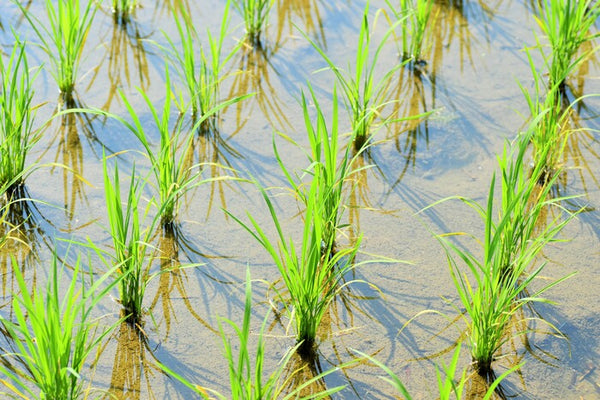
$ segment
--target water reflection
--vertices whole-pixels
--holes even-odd
[[[280,97],[271,80],[271,75],[279,76],[279,74],[270,60],[279,50],[278,46],[267,47],[259,46],[251,46],[245,44],[238,53],[239,60],[238,67],[239,72],[235,77],[232,84],[228,98],[232,98],[252,93],[256,94],[252,100],[237,102],[234,106],[236,109],[236,126],[241,130],[246,123],[248,118],[243,117],[243,109],[248,104],[257,104],[259,108],[271,125],[282,128],[290,125],[286,115],[285,111],[282,107]],[[251,109],[247,111],[247,115],[251,115],[253,110]]]
[[[473,42],[475,36],[472,31],[475,22],[484,29],[484,38],[490,44],[490,38],[488,34],[488,28],[491,24],[491,20],[495,15],[497,9],[503,0],[497,0],[496,4],[488,4],[489,2],[480,1],[476,2],[459,0],[439,0],[434,2],[432,13],[432,21],[427,27],[431,45],[425,47],[425,58],[432,75],[442,71],[444,56],[454,45],[458,46],[458,54],[456,58],[460,64],[460,70],[463,71],[465,61],[469,62],[471,66],[475,66],[472,52]],[[477,34],[477,40],[481,40],[481,35]]]
[[[130,399],[155,398],[152,383],[156,381],[156,377],[163,374],[162,370],[157,365],[158,361],[149,345],[148,340],[144,333],[127,323],[123,321],[116,330],[115,337],[117,345],[111,376],[109,395],[107,398]],[[144,389],[144,394],[150,397],[141,397],[142,393],[142,389]]]
[[[301,21],[303,32],[314,39],[319,46],[323,49],[327,47],[325,34],[320,7],[323,3],[322,0],[278,0],[275,5],[277,18],[278,19],[275,37],[275,43],[282,43],[287,28],[287,36],[296,36],[298,33],[294,25]]]
[[[23,269],[37,261],[41,242],[50,247],[48,240],[48,233],[43,227],[42,222],[50,223],[43,216],[36,203],[31,197],[25,185],[18,185],[9,192],[4,193],[0,199],[0,237],[3,243],[0,249],[0,269],[2,298],[8,300],[16,289],[13,272],[14,268],[19,268]]]
[[[397,86],[393,90],[393,98],[404,100],[392,103],[392,113],[398,121],[387,125],[387,139],[393,141],[396,150],[404,159],[404,165],[400,171],[394,173],[394,177],[386,177],[390,184],[390,191],[394,190],[397,185],[401,182],[409,168],[415,169],[418,151],[420,146],[425,145],[425,149],[428,149],[430,136],[428,116],[436,106],[436,94],[435,75],[431,76],[423,69],[400,69]]]
[[[156,23],[160,24],[162,18],[165,18],[165,14],[168,12],[173,14],[175,17],[178,12],[181,15],[192,15],[191,13],[190,0],[156,0],[153,9],[153,13],[152,18]]]
[[[208,218],[217,197],[221,208],[227,210],[225,188],[233,180],[237,179],[237,171],[234,165],[234,160],[240,160],[245,158],[230,142],[239,133],[239,128],[232,134],[226,137],[222,136],[220,125],[217,121],[216,124],[211,125],[210,129],[199,129],[192,142],[192,144],[189,148],[189,154],[184,155],[185,159],[185,165],[189,168],[198,168],[202,175],[202,179],[207,180],[203,185],[210,185],[210,191],[206,213],[206,218]],[[195,125],[195,118],[192,118],[190,126]]]
[[[69,112],[69,110],[84,109],[85,105],[79,99],[76,93],[67,95],[61,95],[58,102],[57,112],[59,112],[57,126],[55,135],[48,145],[46,151],[52,148],[55,142],[58,141],[54,158],[54,163],[50,171],[53,173],[58,170],[62,174],[63,186],[63,204],[65,215],[69,221],[68,230],[74,229],[71,225],[74,219],[78,202],[87,204],[87,199],[84,188],[86,184],[84,177],[84,148],[81,138],[81,133],[87,141],[90,148],[98,160],[103,150],[108,149],[100,140],[95,131],[94,124],[99,117],[95,115],[91,116],[84,112]]]
[[[148,33],[144,33],[140,24],[134,20],[116,21],[112,26],[109,40],[105,37],[100,40],[106,48],[105,56],[99,58],[100,62],[91,79],[88,89],[94,85],[96,79],[101,79],[100,86],[105,87],[104,77],[100,78],[100,73],[107,61],[106,72],[109,86],[106,91],[108,96],[105,102],[100,108],[104,110],[110,110],[113,100],[117,97],[118,89],[126,87],[138,86],[145,92],[148,88],[150,83],[149,79],[148,58],[148,44],[146,40],[152,35],[152,31]]]
[[[162,313],[162,321],[158,321],[158,328],[164,323],[164,339],[168,339],[171,329],[173,320],[177,321],[177,316],[172,301],[175,296],[182,301],[193,318],[206,328],[216,333],[219,333],[194,310],[187,289],[189,278],[186,269],[190,266],[181,265],[180,258],[180,249],[183,247],[184,254],[187,248],[187,259],[192,255],[188,253],[199,254],[185,238],[178,226],[172,224],[160,228],[160,232],[158,248],[158,258],[160,261],[160,274],[157,278],[159,282],[158,289],[154,298],[149,308],[156,314],[156,309],[160,302]]]
[[[318,356],[314,362],[308,362],[297,354],[294,354],[289,360],[283,373],[283,380],[286,384],[282,388],[282,393],[289,393],[295,390],[310,380],[313,379],[323,372],[319,363]],[[327,390],[327,386],[323,378],[319,378],[301,390],[298,394],[301,398],[307,397],[313,394]]]

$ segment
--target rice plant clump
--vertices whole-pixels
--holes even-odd
[[[150,277],[149,270],[151,262],[149,247],[150,236],[154,226],[154,222],[144,230],[140,224],[139,208],[143,183],[140,179],[135,176],[135,169],[133,170],[127,191],[126,202],[122,202],[118,167],[116,165],[113,180],[110,177],[105,156],[103,166],[105,189],[105,196],[110,234],[113,242],[113,252],[107,262],[104,256],[106,252],[93,245],[92,247],[110,269],[116,268],[114,274],[119,284],[120,302],[123,308],[125,319],[132,325],[141,327],[143,322],[143,303],[146,287]],[[143,215],[147,216],[147,208]]]
[[[445,376],[442,380],[442,374],[440,367],[436,366],[436,374],[440,400],[449,400],[452,398],[459,400],[463,399],[463,392],[468,379],[467,372],[465,369],[458,380],[456,378],[460,353],[462,345],[458,344],[453,354],[452,360],[448,366],[442,365],[441,369]],[[388,367],[380,361],[369,355],[357,351],[355,352],[364,357],[384,371],[388,375],[379,377],[394,387],[399,394],[406,400],[412,400],[411,396],[399,377]],[[487,400],[493,397],[496,389],[508,375],[518,369],[522,365],[518,365],[501,374],[490,384],[481,400]],[[467,393],[467,398],[470,398]]]
[[[115,22],[125,24],[130,21],[131,15],[135,9],[138,4],[138,0],[112,0],[112,5],[111,9],[115,18]]]
[[[433,6],[433,0],[400,0],[399,8],[394,7],[390,0],[386,0],[387,5],[391,8],[396,19],[401,20],[402,42],[402,59],[411,65],[416,66],[425,65],[425,61],[421,58],[425,36],[425,32],[430,19]]]
[[[106,283],[111,271],[94,281],[87,288],[82,274],[80,259],[75,263],[69,285],[61,298],[62,290],[58,287],[62,276],[67,269],[63,266],[59,266],[56,254],[52,260],[50,279],[46,286],[45,290],[35,289],[30,290],[14,258],[14,271],[20,294],[15,294],[12,303],[14,318],[9,320],[0,315],[0,323],[7,333],[12,351],[3,353],[0,371],[4,376],[0,381],[8,392],[3,393],[13,398],[56,400],[73,400],[81,398],[84,393],[82,375],[87,358],[101,340],[109,334],[116,325],[103,328],[97,335],[98,321],[92,318],[92,311],[118,281]],[[39,392],[35,392],[33,388],[37,388]]]
[[[258,47],[262,47],[261,37],[268,24],[269,14],[275,0],[234,0],[234,6],[243,19],[246,33],[247,42],[253,46]]]
[[[7,62],[4,61],[4,57],[0,56],[0,72],[2,80],[2,86],[0,96],[0,187],[6,187],[9,193],[22,184],[25,178],[25,174],[28,169],[25,164],[28,152],[38,140],[40,136],[35,134],[33,126],[35,112],[31,103],[34,93],[32,85],[37,75],[29,71],[24,43],[17,42],[13,49]]]
[[[259,186],[277,233],[275,240],[269,238],[264,230],[249,213],[250,225],[233,216],[267,251],[278,268],[285,286],[285,290],[277,290],[278,295],[294,324],[298,346],[297,352],[303,357],[309,359],[315,355],[317,331],[325,313],[341,289],[349,283],[344,281],[345,275],[355,267],[354,260],[361,243],[361,236],[347,248],[336,248],[336,238],[340,222],[343,186],[345,181],[353,172],[349,156],[350,144],[346,147],[342,161],[338,163],[338,148],[337,101],[334,95],[332,130],[328,130],[323,113],[311,87],[311,95],[317,110],[317,121],[315,127],[311,122],[306,99],[303,94],[302,100],[305,122],[311,144],[311,150],[308,156],[310,166],[304,171],[310,182],[304,182],[293,175],[286,167],[274,144],[274,150],[279,164],[295,194],[305,208],[302,216],[303,222],[303,232],[301,240],[297,243],[285,235],[270,198],[266,191]]]
[[[294,323],[299,355],[308,358],[314,357],[317,330],[328,307],[343,287],[346,274],[354,268],[354,259],[361,242],[361,237],[350,247],[333,251],[333,240],[323,242],[325,222],[321,217],[323,213],[317,192],[319,181],[314,178],[306,195],[306,209],[303,216],[303,233],[301,242],[297,244],[285,235],[270,198],[263,188],[259,187],[269,211],[277,233],[275,241],[270,238],[249,213],[250,224],[246,224],[232,215],[267,251],[281,273],[287,294],[278,291],[280,299]]]
[[[482,376],[490,376],[495,356],[505,342],[511,338],[507,328],[518,311],[531,302],[549,302],[540,295],[569,276],[561,278],[523,297],[524,292],[544,268],[545,262],[536,266],[537,258],[547,243],[555,241],[558,234],[574,214],[560,215],[552,220],[540,231],[534,231],[543,208],[554,206],[559,199],[547,199],[548,187],[537,193],[537,177],[541,172],[541,168],[536,168],[531,179],[523,167],[523,160],[531,133],[519,137],[516,153],[505,151],[500,161],[502,180],[502,201],[499,210],[495,209],[495,175],[490,185],[487,204],[484,208],[475,202],[464,198],[459,198],[477,211],[484,221],[485,228],[484,237],[479,241],[483,247],[483,258],[455,244],[445,235],[440,239],[445,248],[453,280],[465,311],[464,318],[467,325],[467,335],[476,369]],[[467,266],[468,273],[463,272],[459,266],[459,260]],[[519,331],[516,335],[523,335],[527,332]],[[497,210],[499,215],[494,217]]]
[[[198,35],[193,25],[190,17],[182,7],[180,11],[182,18],[175,17],[175,21],[181,42],[181,50],[170,37],[166,37],[169,44],[167,53],[174,64],[182,79],[189,101],[187,105],[182,95],[178,106],[182,112],[190,107],[193,120],[200,118],[207,114],[211,115],[200,125],[200,133],[214,132],[218,130],[218,113],[209,114],[220,102],[220,85],[227,75],[223,73],[227,65],[243,44],[241,41],[230,51],[223,56],[223,43],[229,33],[230,9],[231,0],[226,4],[218,36],[213,35],[207,28],[206,35],[208,42],[208,47],[198,44]],[[200,57],[195,56],[199,47]]]
[[[93,20],[97,9],[96,1],[90,1],[82,8],[80,0],[45,0],[45,7],[47,24],[33,15],[18,2],[17,3],[35,32],[41,47],[49,58],[51,67],[51,72],[61,92],[68,95],[74,91],[81,55]]]
[[[568,128],[568,116],[577,100],[565,108],[564,103],[565,98],[561,90],[561,83],[548,86],[544,84],[541,74],[537,69],[529,53],[528,54],[529,62],[534,80],[534,89],[532,93],[521,85],[521,89],[527,102],[531,116],[530,131],[530,139],[533,146],[532,153],[534,166],[539,168],[539,175],[536,182],[543,186],[552,180],[561,168],[566,144],[571,132]]]
[[[286,167],[275,145],[274,151],[279,164],[295,194],[306,207],[310,201],[317,201],[319,214],[314,217],[320,219],[323,227],[322,234],[323,244],[332,243],[331,250],[335,249],[336,239],[344,206],[343,192],[345,184],[352,175],[358,171],[353,168],[355,158],[361,154],[355,151],[352,157],[351,145],[346,145],[340,158],[339,155],[340,151],[338,121],[338,108],[337,93],[334,88],[333,97],[332,122],[328,129],[325,117],[313,90],[309,85],[312,105],[317,109],[316,124],[311,123],[308,102],[303,92],[301,100],[305,124],[310,144],[310,150],[307,154],[310,168],[303,172],[315,183],[316,200],[308,198],[311,194],[306,184],[296,178]]]
[[[576,59],[573,59],[579,50],[582,44],[599,35],[592,34],[590,30],[600,14],[600,3],[593,0],[545,0],[543,4],[541,15],[535,18],[548,40],[552,51],[549,64],[550,86],[558,85],[562,87],[565,79],[569,72],[584,58],[585,54]]]
[[[293,349],[284,356],[275,370],[265,378],[264,364],[265,348],[264,334],[269,315],[265,317],[258,335],[257,346],[254,358],[252,360],[251,337],[252,295],[250,272],[248,269],[246,276],[246,286],[243,321],[241,326],[229,319],[219,320],[220,334],[223,342],[225,358],[228,362],[231,396],[227,397],[213,390],[194,384],[165,366],[161,364],[160,367],[199,395],[206,399],[210,398],[209,394],[223,400],[229,398],[235,400],[273,400],[278,399],[289,400],[298,398],[304,389],[325,376],[344,367],[344,365],[323,372],[299,385],[285,394],[286,384],[291,377],[284,378],[285,370],[293,354]],[[305,399],[318,399],[327,398],[332,394],[342,390],[344,386],[337,386],[328,389],[315,392],[300,398]],[[234,345],[223,328],[222,321],[231,327],[239,341],[239,345]]]
[[[367,145],[373,133],[377,119],[381,119],[381,125],[394,119],[382,117],[382,109],[393,100],[388,99],[390,86],[395,72],[403,65],[399,63],[381,73],[376,67],[387,41],[393,34],[396,27],[403,22],[406,16],[402,17],[388,29],[375,49],[371,49],[371,34],[369,20],[369,2],[367,2],[363,15],[356,52],[356,58],[353,66],[346,71],[336,65],[328,55],[312,40],[305,33],[304,36],[321,55],[332,71],[341,87],[344,101],[349,114],[355,150],[360,150]]]

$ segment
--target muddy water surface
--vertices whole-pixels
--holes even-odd
[[[460,231],[482,235],[483,226],[477,215],[462,204],[448,202],[420,215],[417,211],[447,196],[461,195],[484,202],[504,143],[525,126],[528,109],[518,83],[529,89],[533,83],[524,48],[544,40],[536,25],[532,3],[506,0],[491,2],[464,1],[434,2],[435,23],[429,24],[424,55],[427,64],[418,77],[400,68],[390,94],[401,117],[431,112],[427,119],[381,127],[364,163],[373,167],[365,171],[356,190],[349,195],[345,220],[364,235],[361,251],[406,262],[368,264],[358,269],[354,277],[376,285],[379,292],[360,282],[345,289],[324,321],[315,371],[323,371],[354,358],[352,349],[375,355],[400,377],[415,399],[428,399],[437,397],[436,364],[449,363],[456,340],[463,340],[464,326],[458,317],[461,310],[443,251],[433,234]],[[187,195],[176,232],[156,232],[155,246],[170,256],[152,267],[174,269],[151,280],[144,302],[149,312],[142,337],[125,325],[116,329],[87,375],[94,385],[124,399],[191,398],[187,390],[156,368],[157,360],[200,385],[228,394],[229,377],[218,330],[218,316],[240,322],[243,309],[243,283],[248,265],[254,279],[254,332],[258,332],[274,293],[265,282],[275,282],[279,276],[269,257],[222,209],[242,217],[249,211],[264,227],[272,224],[257,190],[250,184],[225,182],[203,185]],[[342,68],[353,67],[364,1],[276,0],[261,51],[243,49],[230,62],[231,76],[223,81],[222,97],[254,91],[256,96],[223,111],[220,134],[195,139],[195,162],[213,162],[236,169],[241,177],[253,176],[265,187],[286,186],[273,154],[273,136],[288,168],[298,170],[307,167],[303,152],[276,134],[287,134],[305,148],[308,144],[299,99],[309,80],[326,111],[331,109],[333,74],[298,29],[305,31]],[[600,155],[596,115],[600,101],[590,96],[577,110],[579,123],[590,131],[573,133],[566,151],[566,171],[559,190],[564,195],[581,195],[566,207],[588,206],[565,230],[562,236],[570,241],[547,246],[545,280],[578,273],[547,294],[558,305],[537,307],[527,312],[558,327],[569,339],[546,334],[546,324],[531,320],[531,334],[508,341],[496,366],[499,373],[523,361],[525,365],[503,383],[505,393],[516,398],[600,398],[598,363],[600,259]],[[42,165],[27,180],[28,195],[44,203],[32,203],[24,240],[30,245],[12,244],[2,256],[2,304],[7,303],[15,286],[7,256],[14,253],[33,282],[44,282],[52,248],[64,255],[68,245],[58,239],[87,240],[108,247],[101,161],[102,152],[115,153],[125,182],[134,162],[139,175],[147,174],[148,165],[138,141],[112,119],[74,114],[58,118],[46,128],[30,159]],[[76,96],[77,106],[99,108],[128,118],[118,90],[123,92],[157,142],[159,137],[138,87],[145,91],[159,109],[165,99],[165,34],[178,43],[172,5],[186,7],[203,42],[206,28],[218,32],[224,1],[143,1],[127,24],[116,25],[107,5],[100,7],[84,50]],[[378,377],[384,373],[372,365],[361,365],[328,376],[320,386],[347,385],[335,398],[391,398],[398,394]],[[272,370],[295,341],[285,319],[280,322],[268,317],[267,370]],[[5,52],[13,42],[11,27],[30,43],[37,39],[15,5],[3,5],[0,36]],[[572,74],[569,82],[578,95],[600,94],[599,67],[595,56]],[[36,102],[45,103],[38,111],[39,126],[53,114],[60,97],[47,68],[36,81]],[[274,189],[273,196],[287,232],[295,236],[301,235],[298,204],[282,190]],[[372,1],[370,16],[375,39],[383,37],[386,25],[383,2]],[[377,67],[383,73],[399,62],[398,42],[389,42]],[[224,43],[228,50],[244,35],[240,17],[232,11],[231,33]],[[107,298],[99,312],[112,322],[118,317],[119,305]],[[44,53],[30,45],[30,65],[49,64]],[[224,167],[204,167],[204,177],[225,175]],[[29,2],[29,10],[44,21],[42,3]],[[343,110],[339,119],[343,133],[350,129]],[[470,362],[466,347],[461,355],[461,368]],[[169,68],[174,86],[181,85],[174,68]],[[472,380],[468,388],[477,399],[477,385]],[[82,251],[71,245],[67,259]],[[179,264],[201,264],[192,268],[176,269]],[[532,51],[538,66],[543,64],[537,52]]]

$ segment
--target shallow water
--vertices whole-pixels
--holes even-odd
[[[380,292],[360,283],[348,287],[326,318],[320,337],[318,370],[325,370],[353,358],[352,349],[375,355],[398,375],[416,400],[437,397],[436,364],[449,363],[454,345],[465,329],[454,306],[460,308],[445,256],[433,234],[460,231],[481,234],[483,227],[473,210],[451,201],[419,215],[419,210],[447,196],[460,195],[484,202],[505,141],[524,128],[529,110],[517,82],[531,89],[532,77],[523,47],[535,45],[535,35],[541,36],[532,14],[532,4],[499,0],[490,5],[475,1],[435,2],[436,23],[430,25],[425,71],[418,80],[401,68],[392,93],[403,116],[432,111],[430,118],[408,127],[395,125],[379,129],[366,162],[375,165],[364,173],[360,190],[352,194],[345,218],[364,235],[361,251],[407,262],[366,264],[353,277],[376,285]],[[154,366],[156,360],[201,385],[227,394],[229,379],[218,330],[218,316],[241,323],[245,269],[249,265],[253,279],[274,282],[279,274],[267,255],[222,209],[242,218],[249,211],[263,227],[272,225],[259,193],[250,184],[226,182],[202,185],[187,195],[178,235],[156,234],[156,246],[171,254],[172,264],[154,266],[155,270],[193,262],[203,265],[160,275],[150,282],[145,305],[153,315],[147,317],[143,339],[124,326],[117,329],[86,378],[120,398],[189,398],[189,392]],[[293,24],[326,49],[328,55],[340,66],[352,66],[364,2],[300,0],[276,1],[265,38],[265,51],[235,56],[230,68],[250,70],[250,74],[233,76],[223,82],[222,95],[241,94],[240,88],[257,95],[224,111],[220,137],[197,138],[195,160],[215,162],[237,169],[240,176],[254,176],[265,187],[286,185],[271,148],[274,133],[281,132],[308,147],[299,98],[309,80],[326,111],[331,109],[333,78],[322,59]],[[570,340],[535,332],[506,344],[496,370],[525,361],[519,373],[508,376],[503,385],[506,394],[520,398],[600,398],[600,377],[597,371],[600,303],[596,301],[599,282],[600,145],[596,131],[574,134],[569,142],[562,194],[582,196],[567,207],[589,206],[562,234],[569,242],[550,244],[544,253],[549,262],[543,278],[557,278],[573,272],[578,273],[546,294],[558,305],[535,307],[540,316],[560,329]],[[149,170],[138,141],[113,120],[66,116],[48,126],[29,160],[42,164],[26,181],[30,198],[42,200],[33,215],[26,246],[15,244],[6,251],[18,256],[31,279],[41,284],[54,246],[64,255],[68,245],[58,239],[90,240],[108,247],[101,161],[102,151],[117,154],[124,182],[133,165],[142,176]],[[76,95],[81,106],[101,108],[127,118],[127,113],[116,91],[120,88],[148,127],[152,126],[151,116],[136,88],[141,87],[159,108],[165,99],[164,58],[156,43],[166,45],[163,31],[175,40],[177,33],[169,3],[187,7],[202,38],[205,27],[217,32],[224,1],[144,1],[127,26],[116,26],[106,5],[97,14],[84,50]],[[384,373],[372,365],[360,365],[326,377],[323,386],[348,385],[336,398],[391,398],[396,394],[378,377]],[[271,370],[295,341],[289,332],[270,315],[267,345],[267,372]],[[37,111],[40,125],[53,114],[59,96],[50,74],[44,69],[36,82],[36,102],[48,102]],[[11,5],[2,14],[0,38],[6,52],[12,42],[11,25],[27,41],[37,41],[16,7]],[[570,82],[580,95],[600,93],[598,61],[595,57],[571,75]],[[275,199],[287,233],[301,234],[296,201],[277,189]],[[274,294],[263,281],[254,282],[254,333],[258,331]],[[307,167],[303,151],[277,136],[276,143],[288,169],[297,170]],[[589,97],[579,112],[582,126],[597,130],[598,98]],[[2,304],[7,304],[14,286],[6,253],[2,258]],[[383,72],[400,61],[395,42],[387,45],[378,66]],[[232,11],[232,31],[226,42],[227,49],[244,35],[239,16]],[[112,322],[118,315],[119,305],[107,299],[98,312]],[[43,52],[30,46],[30,64],[48,63]],[[386,22],[379,13],[373,38],[382,38]],[[223,175],[224,168],[206,168],[204,177]],[[339,116],[343,133],[350,130],[344,111]],[[63,163],[86,180],[76,179],[73,173],[50,163]],[[31,2],[30,11],[42,16],[42,5]],[[469,363],[467,348],[462,349],[461,368]],[[371,3],[371,20],[384,2]],[[67,256],[72,260],[80,250],[73,244]],[[532,322],[532,329],[547,330],[545,324]],[[405,326],[411,318],[428,309],[439,313],[424,313]],[[169,69],[175,85],[180,84],[174,69]]]

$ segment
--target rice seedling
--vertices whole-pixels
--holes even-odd
[[[111,9],[113,13],[116,23],[125,24],[129,22],[131,15],[134,11],[138,4],[138,0],[112,0],[112,5]]]
[[[174,224],[180,205],[180,199],[192,188],[203,183],[220,179],[227,179],[227,177],[215,177],[202,180],[197,173],[193,173],[194,166],[189,167],[186,163],[184,157],[178,157],[178,154],[190,154],[189,150],[193,140],[193,135],[186,135],[183,131],[183,120],[180,115],[173,127],[170,126],[171,116],[171,96],[169,70],[166,66],[166,94],[161,115],[145,91],[138,89],[149,109],[153,119],[154,127],[160,135],[160,142],[158,152],[150,142],[150,132],[143,125],[137,111],[124,94],[120,92],[121,98],[132,120],[132,124],[120,116],[96,109],[75,109],[70,112],[88,112],[108,116],[120,122],[123,126],[137,137],[142,145],[151,164],[151,172],[155,179],[154,185],[158,192],[158,211],[163,225]],[[213,114],[219,112],[222,108],[251,96],[251,94],[234,98],[221,103],[209,110],[197,120],[191,131],[195,131]]]
[[[49,26],[27,10],[17,1],[18,5],[31,26],[40,42],[40,46],[49,58],[51,67],[51,72],[61,92],[67,94],[72,93],[75,87],[81,55],[93,20],[97,9],[97,2],[89,1],[82,7],[80,0],[44,0],[46,15],[44,19],[48,21]]]
[[[223,43],[229,32],[229,24],[230,18],[229,13],[231,0],[229,0],[225,7],[218,36],[213,36],[208,28],[206,32],[208,41],[208,51],[205,51],[205,47],[197,44],[198,35],[194,28],[190,17],[181,6],[180,11],[184,23],[176,15],[175,20],[181,42],[181,51],[168,36],[166,38],[169,44],[168,54],[173,61],[182,79],[190,101],[192,118],[201,117],[217,106],[220,101],[220,84],[226,77],[223,72],[233,57],[244,43],[240,42],[223,57]],[[200,127],[200,132],[218,131],[218,113],[212,113]],[[188,108],[182,95],[178,106],[182,112]],[[200,57],[196,58],[196,50],[200,48]]]
[[[488,376],[491,372],[495,354],[508,339],[506,330],[511,320],[521,308],[532,302],[551,303],[540,296],[547,290],[570,276],[563,277],[544,286],[528,296],[521,296],[545,266],[545,262],[534,268],[536,258],[541,252],[546,244],[556,240],[556,236],[573,216],[569,215],[561,221],[558,217],[552,221],[540,232],[533,232],[538,218],[543,207],[554,205],[555,201],[542,198],[532,198],[537,183],[535,178],[529,179],[523,176],[522,160],[517,159],[516,163],[508,165],[505,152],[504,157],[500,162],[502,173],[502,201],[498,221],[494,219],[494,197],[495,177],[492,178],[488,198],[487,209],[473,202],[467,201],[484,219],[485,233],[482,243],[484,254],[482,260],[467,250],[460,248],[445,238],[440,238],[446,251],[452,277],[463,306],[466,311],[464,315],[468,328],[467,336],[470,343],[472,357],[479,375]],[[475,278],[476,286],[472,284],[468,277],[458,266],[457,258],[466,264],[470,273]],[[519,155],[523,156],[527,141],[521,141]],[[526,333],[518,331],[515,335],[522,335]]]
[[[533,131],[530,139],[533,146],[533,164],[541,168],[538,183],[545,185],[561,169],[565,150],[569,137],[574,132],[569,127],[569,117],[572,113],[575,106],[581,101],[583,97],[565,105],[566,97],[562,91],[560,83],[549,86],[544,85],[542,78],[535,65],[529,53],[527,52],[530,67],[534,80],[533,94],[520,84],[521,90],[527,102],[531,116]]]
[[[331,243],[330,251],[334,251],[343,205],[343,189],[350,176],[359,171],[353,168],[354,161],[361,154],[356,152],[351,156],[351,148],[347,145],[340,161],[338,163],[338,155],[340,151],[338,124],[338,107],[337,94],[334,87],[332,121],[329,130],[323,112],[313,90],[309,85],[312,106],[317,109],[316,126],[311,122],[307,100],[303,92],[301,100],[305,124],[310,142],[310,153],[307,153],[310,169],[304,172],[317,184],[313,195],[318,196],[314,199],[309,199],[311,193],[305,184],[298,181],[286,167],[274,142],[274,151],[279,164],[286,177],[288,182],[302,203],[307,206],[309,202],[314,201],[318,204],[318,213],[313,216],[321,220],[322,228],[322,241],[326,247]]]
[[[30,150],[40,138],[33,126],[35,114],[35,107],[31,104],[34,92],[32,85],[37,76],[37,72],[32,74],[28,66],[24,43],[19,42],[17,37],[17,42],[14,46],[7,63],[0,54],[0,71],[2,82],[0,97],[0,186],[4,187],[9,196],[18,186],[22,185],[27,174],[33,167],[26,167],[26,159]]]
[[[545,0],[540,16],[536,16],[536,20],[549,42],[552,51],[549,64],[550,86],[558,85],[563,88],[565,79],[569,72],[579,64],[588,54],[582,54],[577,59],[573,59],[580,49],[582,44],[591,40],[598,36],[590,31],[600,13],[600,4],[592,0]]]
[[[547,290],[571,276],[566,276],[544,286],[527,296],[522,296],[528,287],[545,267],[545,261],[536,266],[537,257],[548,243],[557,241],[557,235],[574,215],[568,212],[553,219],[543,229],[535,231],[544,208],[556,206],[561,199],[546,199],[551,183],[540,190],[537,183],[543,167],[537,166],[529,177],[522,163],[536,122],[534,121],[528,132],[519,136],[515,148],[509,153],[506,147],[499,161],[502,178],[501,203],[497,211],[494,206],[495,196],[495,173],[492,178],[486,208],[466,198],[458,198],[474,209],[482,217],[485,227],[484,239],[478,242],[482,245],[484,254],[481,258],[451,242],[445,235],[438,237],[445,249],[453,280],[465,311],[463,315],[467,326],[467,336],[470,344],[472,357],[478,373],[483,376],[490,376],[495,355],[510,336],[506,330],[510,322],[523,307],[533,302],[551,303],[540,296]],[[458,260],[462,261],[476,284],[472,284],[470,278],[458,267]],[[527,331],[518,331],[514,335],[523,335]],[[493,216],[498,211],[498,218]]]
[[[58,285],[65,270],[65,265],[59,266],[56,254],[54,255],[50,270],[51,275],[45,290],[35,289],[29,290],[19,267],[13,269],[18,285],[20,294],[15,294],[12,302],[14,319],[10,320],[0,316],[0,321],[8,334],[13,351],[3,352],[0,370],[4,376],[0,381],[8,392],[3,392],[12,398],[45,399],[79,399],[84,392],[82,376],[84,365],[89,355],[100,341],[109,334],[116,325],[102,328],[97,335],[98,320],[92,319],[92,312],[96,306],[119,281],[109,282],[110,270],[98,279],[86,285],[79,257],[75,263],[69,284],[64,295]]]
[[[149,272],[151,261],[149,248],[150,236],[154,229],[156,217],[148,228],[142,229],[138,208],[140,204],[142,190],[144,185],[141,179],[136,177],[135,168],[132,172],[127,191],[126,203],[122,201],[118,167],[116,164],[112,182],[108,170],[106,157],[103,157],[103,163],[106,207],[108,216],[108,223],[113,246],[112,260],[106,260],[107,253],[90,242],[90,247],[94,249],[105,265],[112,269],[112,265],[118,266],[115,272],[119,286],[120,301],[126,321],[135,326],[141,327],[144,312],[143,303],[147,283],[152,277]],[[143,213],[144,218],[148,213],[148,208]]]
[[[371,48],[371,38],[372,34],[369,27],[369,2],[367,2],[363,15],[356,52],[356,58],[354,64],[354,77],[350,71],[346,72],[339,68],[327,54],[311,39],[303,33],[305,37],[319,53],[327,63],[334,74],[342,89],[343,98],[350,117],[352,133],[355,149],[359,150],[367,144],[372,135],[376,119],[383,118],[380,124],[385,124],[393,120],[393,117],[382,118],[381,113],[386,104],[395,101],[388,98],[390,85],[397,70],[402,67],[401,62],[382,72],[376,69],[385,45],[397,26],[401,24],[407,16],[403,16],[387,30],[370,58]],[[378,21],[376,17],[373,26]]]
[[[261,36],[268,25],[269,13],[274,3],[274,0],[234,0],[234,6],[243,19],[244,21],[247,42],[253,46],[261,47]]]
[[[452,360],[448,366],[442,365],[441,370],[443,370],[443,377],[439,366],[436,366],[436,375],[438,386],[440,400],[449,400],[452,398],[459,400],[463,399],[463,394],[465,385],[468,380],[467,370],[463,371],[457,382],[456,376],[461,348],[461,344],[458,344],[453,354]],[[371,356],[355,350],[356,353],[367,359],[383,370],[388,376],[379,377],[384,381],[388,383],[402,396],[407,400],[411,400],[412,397],[399,377],[388,367],[380,361]],[[519,365],[506,371],[495,379],[489,386],[481,400],[486,400],[491,399],[496,390],[505,378],[520,367]]]
[[[246,224],[232,214],[228,213],[256,239],[268,252],[281,273],[289,298],[278,291],[278,295],[294,324],[297,341],[300,345],[297,350],[300,355],[307,358],[314,357],[316,345],[317,330],[328,307],[340,290],[349,283],[344,282],[344,278],[355,266],[353,261],[361,241],[360,236],[352,247],[340,249],[333,253],[333,240],[323,242],[324,232],[327,228],[326,223],[321,217],[323,205],[318,203],[318,192],[320,188],[319,175],[315,175],[306,196],[302,238],[299,252],[296,248],[296,244],[285,236],[271,200],[263,188],[259,187],[277,232],[277,239],[272,241],[249,213],[250,224]]]
[[[241,326],[229,319],[223,319],[219,321],[220,333],[224,348],[224,356],[228,363],[231,393],[229,398],[213,390],[193,383],[161,364],[161,368],[177,379],[196,393],[206,399],[211,395],[221,399],[246,400],[263,399],[268,400],[281,399],[285,400],[299,398],[302,390],[308,387],[316,381],[333,372],[348,365],[352,362],[324,372],[317,376],[303,382],[287,393],[285,391],[289,378],[285,378],[285,369],[294,353],[294,349],[286,353],[275,370],[265,379],[264,363],[265,357],[265,347],[264,334],[269,314],[265,317],[258,335],[256,353],[252,360],[251,337],[252,292],[250,273],[248,268],[246,280],[245,303],[243,321]],[[328,389],[325,389],[307,396],[302,396],[301,399],[318,399],[327,398],[332,394],[342,390],[342,385]],[[221,321],[223,321],[232,328],[239,341],[237,345],[232,344],[232,340],[227,336]],[[234,352],[237,347],[237,358]]]
[[[421,67],[427,63],[421,58],[426,29],[429,22],[433,6],[433,0],[400,0],[399,8],[394,7],[390,0],[385,1],[391,9],[396,19],[402,21],[401,25],[402,37],[402,59],[414,67]]]

